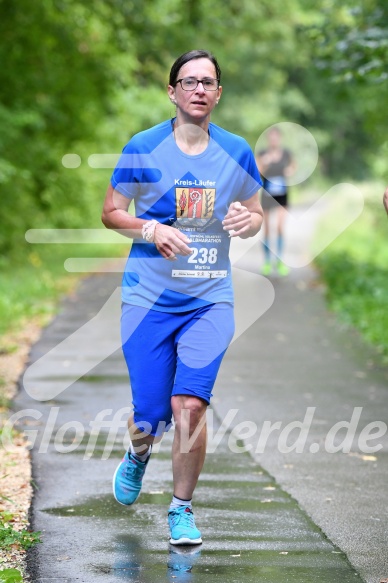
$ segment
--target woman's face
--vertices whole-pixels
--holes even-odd
[[[177,83],[175,87],[168,85],[169,98],[176,102],[177,108],[177,112],[181,112],[187,118],[191,118],[194,123],[206,119],[219,101],[222,91],[222,86],[215,91],[206,91],[200,82],[196,89],[189,91],[185,91],[181,88],[181,84]],[[177,78],[180,79],[187,77],[194,77],[195,79],[212,78],[216,79],[216,71],[212,62],[206,58],[193,59],[181,67]]]

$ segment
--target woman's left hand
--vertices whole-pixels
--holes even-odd
[[[245,233],[251,229],[252,223],[252,216],[250,211],[238,201],[234,201],[229,207],[228,212],[224,218],[222,222],[224,230],[229,232],[230,237],[234,237],[239,236]]]

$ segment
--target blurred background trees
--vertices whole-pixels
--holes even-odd
[[[96,152],[117,152],[132,134],[174,114],[164,92],[170,65],[178,54],[193,47],[207,47],[217,55],[223,70],[224,98],[214,121],[245,136],[253,147],[262,131],[270,124],[287,120],[302,124],[314,134],[320,147],[322,171],[334,178],[365,178],[373,174],[386,175],[386,120],[382,114],[387,100],[387,73],[384,68],[388,39],[388,10],[384,0],[371,0],[348,2],[293,0],[286,3],[276,0],[156,0],[146,2],[138,0],[48,0],[11,2],[0,0],[1,63],[0,74],[0,183],[3,219],[0,240],[0,251],[8,252],[19,246],[25,230],[34,226],[86,226],[96,223],[102,194],[99,180],[87,166],[87,155]],[[76,170],[63,168],[61,156],[73,151],[82,157],[82,166]]]
[[[133,134],[174,115],[166,90],[169,68],[178,55],[193,48],[206,48],[215,53],[222,67],[224,92],[221,106],[214,113],[214,121],[229,130],[244,135],[253,148],[261,133],[271,124],[283,121],[299,123],[312,132],[319,145],[320,165],[316,172],[330,181],[388,180],[388,119],[385,113],[388,96],[388,6],[385,0],[288,0],[94,0],[18,0],[14,2],[0,0],[0,192],[2,204],[0,239],[1,265],[6,273],[11,273],[18,263],[39,266],[41,251],[33,251],[24,241],[25,230],[36,227],[100,227],[101,204],[111,171],[91,169],[86,161],[91,153],[118,153]],[[61,159],[68,153],[78,154],[81,163],[78,168],[65,168]],[[0,289],[0,305],[14,306],[15,301],[4,302],[9,286]]]

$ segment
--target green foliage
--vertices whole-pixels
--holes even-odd
[[[0,549],[5,550],[10,550],[14,545],[25,550],[30,548],[41,541],[39,532],[31,532],[26,530],[16,531],[9,523],[5,517],[4,519],[1,513],[0,515]]]
[[[70,245],[58,244],[46,245],[42,248],[26,249],[26,260],[22,262],[12,259],[3,262],[2,269],[3,273],[0,279],[0,334],[18,326],[23,319],[27,318],[40,317],[44,323],[46,317],[55,313],[59,299],[73,288],[78,276],[65,271],[64,263],[67,258],[87,257],[98,258],[110,257],[128,252],[129,242],[123,238],[123,245]]]
[[[385,356],[388,362],[388,315],[386,307],[388,300],[388,270],[377,266],[373,263],[360,263],[347,254],[333,252],[322,256],[317,262],[321,270],[328,289],[328,298],[331,307],[340,314],[342,321],[359,329],[367,341],[375,345],[381,354]]]
[[[17,569],[16,569],[10,568],[12,569],[4,569],[0,571],[0,582],[3,583],[20,583],[24,580],[23,579],[21,572]]]
[[[275,0],[155,0],[148,2],[136,0],[48,0],[11,2],[0,0],[0,60],[0,193],[2,204],[2,228],[0,232],[3,277],[0,286],[0,318],[4,316],[3,331],[13,318],[41,312],[47,299],[58,294],[59,269],[52,267],[55,250],[47,252],[48,267],[33,265],[38,253],[25,242],[25,232],[32,228],[84,228],[100,226],[101,205],[111,171],[91,169],[86,161],[92,153],[117,153],[133,134],[175,114],[165,92],[169,69],[178,54],[196,47],[210,49],[218,57],[222,70],[223,98],[213,117],[215,122],[247,138],[253,148],[260,135],[269,125],[281,121],[293,121],[307,127],[316,137],[320,150],[320,171],[334,177],[364,178],[371,172],[388,178],[387,151],[387,122],[381,115],[388,97],[383,68],[379,65],[386,46],[386,7],[383,0],[349,0],[343,5],[330,0],[292,0],[286,3]],[[61,158],[68,153],[80,155],[81,165],[77,168],[64,168]]]
[[[0,141],[0,191],[2,203],[3,226],[0,237],[0,250],[7,252],[15,250],[23,243],[24,233],[30,227],[47,227],[81,226],[90,211],[87,196],[83,195],[88,182],[83,172],[75,173],[65,169],[61,163],[62,156],[80,141],[92,141],[97,135],[96,119],[105,112],[110,78],[106,70],[107,63],[101,58],[102,34],[87,3],[73,1],[53,2],[48,0],[40,2],[0,3],[0,33],[2,40],[0,52],[0,123],[2,129]]]
[[[43,0],[39,2],[20,0],[17,4],[0,0],[1,67],[0,75],[0,191],[4,221],[0,237],[0,252],[22,255],[25,230],[35,227],[63,228],[97,225],[104,189],[110,174],[88,169],[87,157],[94,152],[117,152],[132,134],[174,114],[165,93],[169,68],[177,55],[195,46],[208,48],[216,54],[222,66],[224,93],[222,104],[215,113],[215,121],[233,131],[243,134],[253,146],[267,125],[286,119],[301,123],[325,136],[325,146],[322,150],[324,172],[364,173],[368,159],[364,152],[372,147],[363,127],[361,101],[350,90],[330,87],[325,73],[314,67],[311,55],[325,33],[325,23],[320,6],[304,0],[285,2],[269,0],[232,0],[226,4],[220,0],[154,0],[150,2],[115,0]],[[63,168],[62,156],[70,152],[80,155],[83,163],[76,169]],[[333,45],[338,30],[333,25],[329,46]],[[322,8],[332,9],[330,1],[322,0]],[[332,8],[337,16],[346,12]]]
[[[4,381],[0,376],[0,409],[8,409],[11,407],[12,403],[11,401],[2,394],[2,387],[4,383]],[[1,427],[0,429],[0,437],[1,435]],[[0,495],[0,500],[2,497],[0,493]]]
[[[339,4],[330,0],[323,3],[322,19],[319,24],[314,25],[309,29],[316,43],[317,66],[321,68],[330,70],[335,80],[382,83],[388,80],[388,74],[386,70],[386,61],[388,45],[388,7],[385,0],[350,0]]]
[[[345,174],[359,178],[365,177],[365,169],[384,180],[388,180],[388,165],[386,152],[388,148],[387,125],[381,114],[385,109],[388,98],[388,74],[386,68],[388,49],[388,5],[385,0],[349,0],[339,3],[332,0],[322,0],[321,16],[303,28],[302,36],[312,47],[312,64],[315,69],[315,75],[321,78],[326,76],[329,95],[329,100],[323,110],[325,119],[334,113],[338,121],[338,131],[334,130],[333,138],[330,142],[330,148],[334,147],[335,159],[327,170],[343,167]],[[330,97],[333,92],[333,84],[338,97],[337,104],[341,103],[342,107],[336,109]],[[349,172],[349,160],[359,173]],[[337,143],[341,143],[342,151],[338,151]],[[346,108],[346,103],[351,103],[351,109]],[[323,85],[317,84],[318,89]]]
[[[365,209],[360,217],[318,257],[316,261],[327,287],[327,295],[330,307],[338,313],[342,321],[359,329],[365,339],[376,347],[388,363],[388,312],[386,308],[388,300],[388,250],[386,245],[387,227],[387,220],[381,203],[370,188],[373,198],[367,196]],[[333,217],[341,218],[341,209],[334,208],[322,223],[321,229],[327,230],[333,222]],[[377,186],[376,191],[381,192],[381,187]]]

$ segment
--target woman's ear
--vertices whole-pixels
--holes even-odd
[[[175,105],[177,104],[175,97],[175,89],[173,86],[169,85],[168,88],[168,94],[171,102]]]

